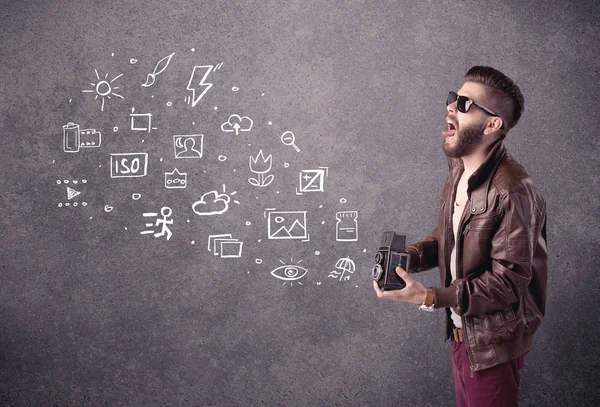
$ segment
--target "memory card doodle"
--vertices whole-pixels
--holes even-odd
[[[336,241],[358,241],[358,225],[357,221],[358,211],[341,211],[336,213]]]

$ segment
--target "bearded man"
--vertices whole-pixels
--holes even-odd
[[[448,159],[449,174],[442,192],[437,225],[430,236],[419,242],[405,246],[411,260],[406,270],[396,266],[396,273],[405,280],[407,286],[403,290],[382,291],[374,281],[374,288],[378,297],[422,305],[420,309],[430,311],[441,308],[446,314],[446,340],[450,339],[457,406],[517,406],[520,371],[532,346],[533,336],[545,316],[547,275],[546,204],[527,172],[507,151],[503,143],[508,131],[517,124],[524,109],[524,98],[518,86],[502,72],[490,67],[474,66],[465,74],[465,83],[457,92],[451,91],[447,97],[443,149]],[[427,270],[439,266],[442,287],[426,287],[407,274]]]

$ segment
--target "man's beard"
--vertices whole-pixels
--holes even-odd
[[[471,154],[483,140],[483,132],[485,127],[485,123],[478,128],[476,124],[468,128],[457,130],[455,136],[456,140],[455,145],[451,145],[444,140],[443,149],[446,155],[451,158],[459,158]]]

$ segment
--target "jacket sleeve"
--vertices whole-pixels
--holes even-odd
[[[425,271],[438,266],[439,262],[438,255],[438,243],[440,239],[440,231],[443,230],[443,215],[439,216],[438,223],[433,230],[431,235],[426,237],[424,240],[406,246],[405,250],[410,256],[410,261],[407,272],[411,273]],[[444,210],[443,204],[439,211]]]
[[[511,304],[517,301],[526,290],[532,277],[532,263],[538,229],[539,218],[536,208],[528,195],[524,193],[515,192],[503,197],[503,216],[499,227],[492,240],[491,255],[491,269],[485,271],[476,277],[456,279],[449,287],[435,287],[435,308],[450,307],[459,315],[476,315],[498,311],[506,308]]]

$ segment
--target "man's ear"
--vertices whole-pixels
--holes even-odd
[[[498,130],[500,130],[501,127],[503,122],[501,118],[497,117],[491,117],[487,119],[486,124],[484,130],[484,134],[489,134]]]
[[[494,125],[494,130],[500,130],[504,121],[502,118],[498,117],[493,117],[493,121],[492,122]],[[505,126],[506,128],[506,125]]]

